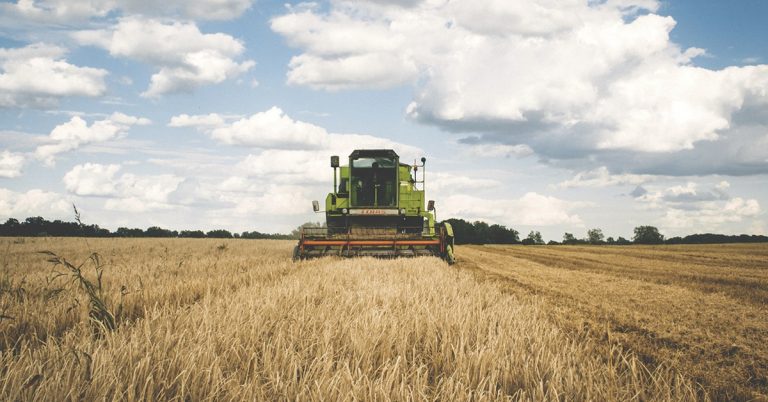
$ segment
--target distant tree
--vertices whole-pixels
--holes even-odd
[[[745,243],[751,243],[768,242],[768,237],[763,235],[749,235],[745,234],[737,235],[726,235],[720,234],[707,233],[703,234],[698,234],[688,235],[682,238],[680,237],[674,237],[666,240],[665,243],[670,244],[700,244]]]
[[[4,223],[0,224],[0,236],[48,236],[111,237],[176,237],[180,235],[178,231],[165,229],[155,226],[149,228],[145,231],[138,228],[119,227],[116,231],[111,232],[94,224],[86,224],[80,221],[79,213],[75,211],[76,222],[67,222],[59,220],[49,221],[41,217],[30,217],[21,222],[14,218],[10,218]],[[255,232],[243,232],[249,238],[290,239],[295,238],[290,235],[280,234],[268,234]],[[181,237],[206,237],[205,233],[199,230],[186,230],[181,233]],[[228,231],[223,231],[217,235],[228,237],[233,235],[227,236]]]
[[[615,239],[613,237],[609,237],[606,239],[606,243],[610,245],[612,245],[616,243]]]
[[[488,230],[489,238],[489,243],[496,244],[512,244],[519,243],[519,232],[513,229],[509,229],[502,225],[495,224],[490,226]]]
[[[138,228],[119,227],[113,234],[117,237],[143,237],[145,234],[143,230]]]
[[[616,245],[628,245],[632,243],[628,240],[620,236],[621,237],[618,237],[616,241]]]
[[[544,244],[544,241],[540,232],[538,231],[532,231],[528,234],[527,239],[530,243],[531,244],[539,245]]]
[[[232,234],[229,231],[221,229],[216,229],[218,230],[212,230],[207,232],[206,235],[209,238],[232,238]]]
[[[473,226],[475,230],[475,234],[477,243],[482,244],[486,244],[491,243],[490,236],[490,226],[486,222],[480,221],[473,222]]]
[[[18,220],[13,218],[9,218],[4,224],[0,225],[0,236],[18,236],[20,224]]]
[[[556,242],[558,241],[550,240],[551,241],[547,242],[547,245],[558,245],[561,243]]]
[[[571,245],[573,244],[577,244],[578,241],[572,233],[565,232],[563,236],[563,244],[567,244]]]
[[[144,233],[146,237],[175,237],[179,234],[177,232],[155,226],[153,226],[146,229]]]
[[[652,226],[639,226],[634,228],[633,242],[637,244],[662,244],[664,241],[664,236],[660,234],[657,228]]]
[[[684,239],[681,237],[678,236],[674,237],[665,239],[665,244],[682,244],[684,243]]]
[[[595,228],[587,231],[587,241],[591,244],[595,245],[603,243],[604,235],[601,229],[597,228]]]
[[[183,230],[179,233],[179,237],[184,238],[204,238],[207,236],[206,235],[203,231],[199,230]]]
[[[462,219],[451,218],[444,221],[450,223],[453,229],[456,244],[515,244],[520,242],[519,233],[517,230],[496,224],[490,225],[482,221],[468,222]]]

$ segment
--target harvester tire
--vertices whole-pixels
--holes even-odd
[[[293,250],[292,261],[294,261],[295,262],[300,260],[301,258],[300,251],[298,246],[295,246]]]
[[[449,265],[453,265],[455,262],[455,258],[453,252],[453,246],[449,244],[446,248],[445,255],[445,260]]]

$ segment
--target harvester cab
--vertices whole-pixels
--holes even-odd
[[[313,201],[313,211],[326,214],[326,227],[321,228],[309,227],[302,228],[298,245],[294,249],[294,260],[334,255],[344,257],[370,256],[386,258],[424,256],[437,256],[452,264],[454,260],[454,237],[450,223],[436,223],[435,201],[425,202],[425,158],[421,158],[421,164],[401,163],[398,155],[393,150],[379,149],[375,150],[356,150],[350,153],[348,165],[340,165],[338,156],[331,156],[331,166],[333,170],[333,191],[326,196],[324,211],[318,201]]]

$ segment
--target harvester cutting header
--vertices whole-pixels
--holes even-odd
[[[437,256],[444,259],[450,264],[454,263],[453,246],[453,232],[449,223],[435,223],[435,203],[431,200],[425,205],[425,158],[421,158],[421,165],[401,163],[398,155],[392,150],[355,150],[349,157],[349,164],[340,166],[338,156],[331,156],[334,179],[333,191],[326,196],[325,209],[321,211],[319,201],[313,201],[313,208],[315,212],[326,212],[326,228],[303,228],[299,242],[294,251],[294,260],[333,255],[345,257],[368,256],[390,258],[394,257]],[[421,169],[421,181],[417,178]]]

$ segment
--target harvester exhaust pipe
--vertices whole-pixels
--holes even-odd
[[[335,155],[331,157],[330,163],[333,170],[334,181],[333,188],[333,194],[337,193],[337,175],[336,170],[339,166],[339,156]]]
[[[421,159],[422,165],[422,190],[426,196],[425,183],[425,169],[426,157],[422,157]]]

